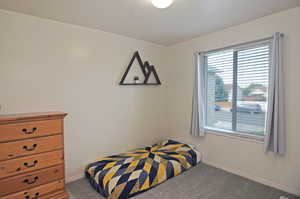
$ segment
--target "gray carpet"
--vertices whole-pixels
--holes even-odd
[[[282,196],[286,196],[290,199],[300,199],[300,198],[261,184],[249,180],[210,166],[203,164],[199,164],[198,166],[176,177],[171,179],[149,191],[134,197],[134,199],[278,199]],[[105,199],[92,189],[87,180],[83,179],[67,184],[67,188],[70,194],[70,199]]]

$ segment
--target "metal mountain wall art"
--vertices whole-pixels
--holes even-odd
[[[157,73],[154,66],[152,65],[147,61],[143,62],[140,56],[138,51],[136,51],[133,56],[123,76],[122,77],[120,82],[119,85],[161,85],[161,83]],[[140,81],[140,77],[138,76],[134,76],[131,81],[132,82],[127,82],[125,81],[132,68],[132,66],[135,61],[137,61],[140,69],[144,77],[144,79],[141,83]],[[151,76],[154,81],[155,82],[150,82],[150,78]]]

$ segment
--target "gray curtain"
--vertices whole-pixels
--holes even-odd
[[[205,96],[205,59],[204,54],[195,53],[194,58],[195,56],[195,78],[194,87],[192,111],[191,126],[190,133],[194,136],[204,136],[205,134],[204,123],[205,125],[205,100],[204,102]]]
[[[271,151],[282,156],[285,152],[285,135],[284,122],[285,118],[284,113],[284,106],[283,108],[284,102],[283,86],[282,61],[282,40],[283,38],[281,33],[275,33],[273,38],[272,47],[271,64],[270,68],[269,87],[268,110],[266,126],[265,147],[265,151]]]

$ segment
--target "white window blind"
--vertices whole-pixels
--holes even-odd
[[[266,41],[258,44],[250,44],[246,46],[239,46],[231,49],[227,49],[205,54],[206,62],[206,128],[217,130],[224,132],[235,133],[247,135],[262,136],[265,134],[265,123],[267,110],[268,87],[270,60],[270,42]]]

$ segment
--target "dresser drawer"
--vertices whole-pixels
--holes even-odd
[[[51,198],[51,195],[54,195],[56,192],[59,193],[64,189],[64,182],[63,180],[59,180],[59,181],[54,182],[44,185],[39,186],[34,188],[25,190],[17,193],[2,197],[0,199],[38,199]]]
[[[12,142],[4,143],[0,143],[0,161],[19,157],[28,155],[32,155],[38,153],[46,152],[64,148],[63,147],[63,140],[61,135],[57,135],[55,136],[44,137]]]
[[[31,171],[48,167],[60,164],[62,164],[64,158],[63,151],[52,151],[54,152],[43,153],[38,155],[34,155],[16,159],[4,161],[0,162],[0,178],[2,178],[20,174]]]
[[[61,191],[60,191],[56,193],[50,194],[44,197],[38,199],[68,199],[69,197],[68,198],[68,193],[63,190]]]
[[[14,140],[24,139],[42,136],[49,135],[59,134],[62,133],[62,120],[48,120],[44,121],[38,121],[30,122],[16,123],[0,125],[0,142],[2,142]]]
[[[32,188],[36,186],[63,179],[64,175],[64,169],[63,165],[59,165],[61,166],[57,166],[41,170],[27,174],[25,174],[13,177],[0,180],[0,196],[3,196],[20,191]]]

